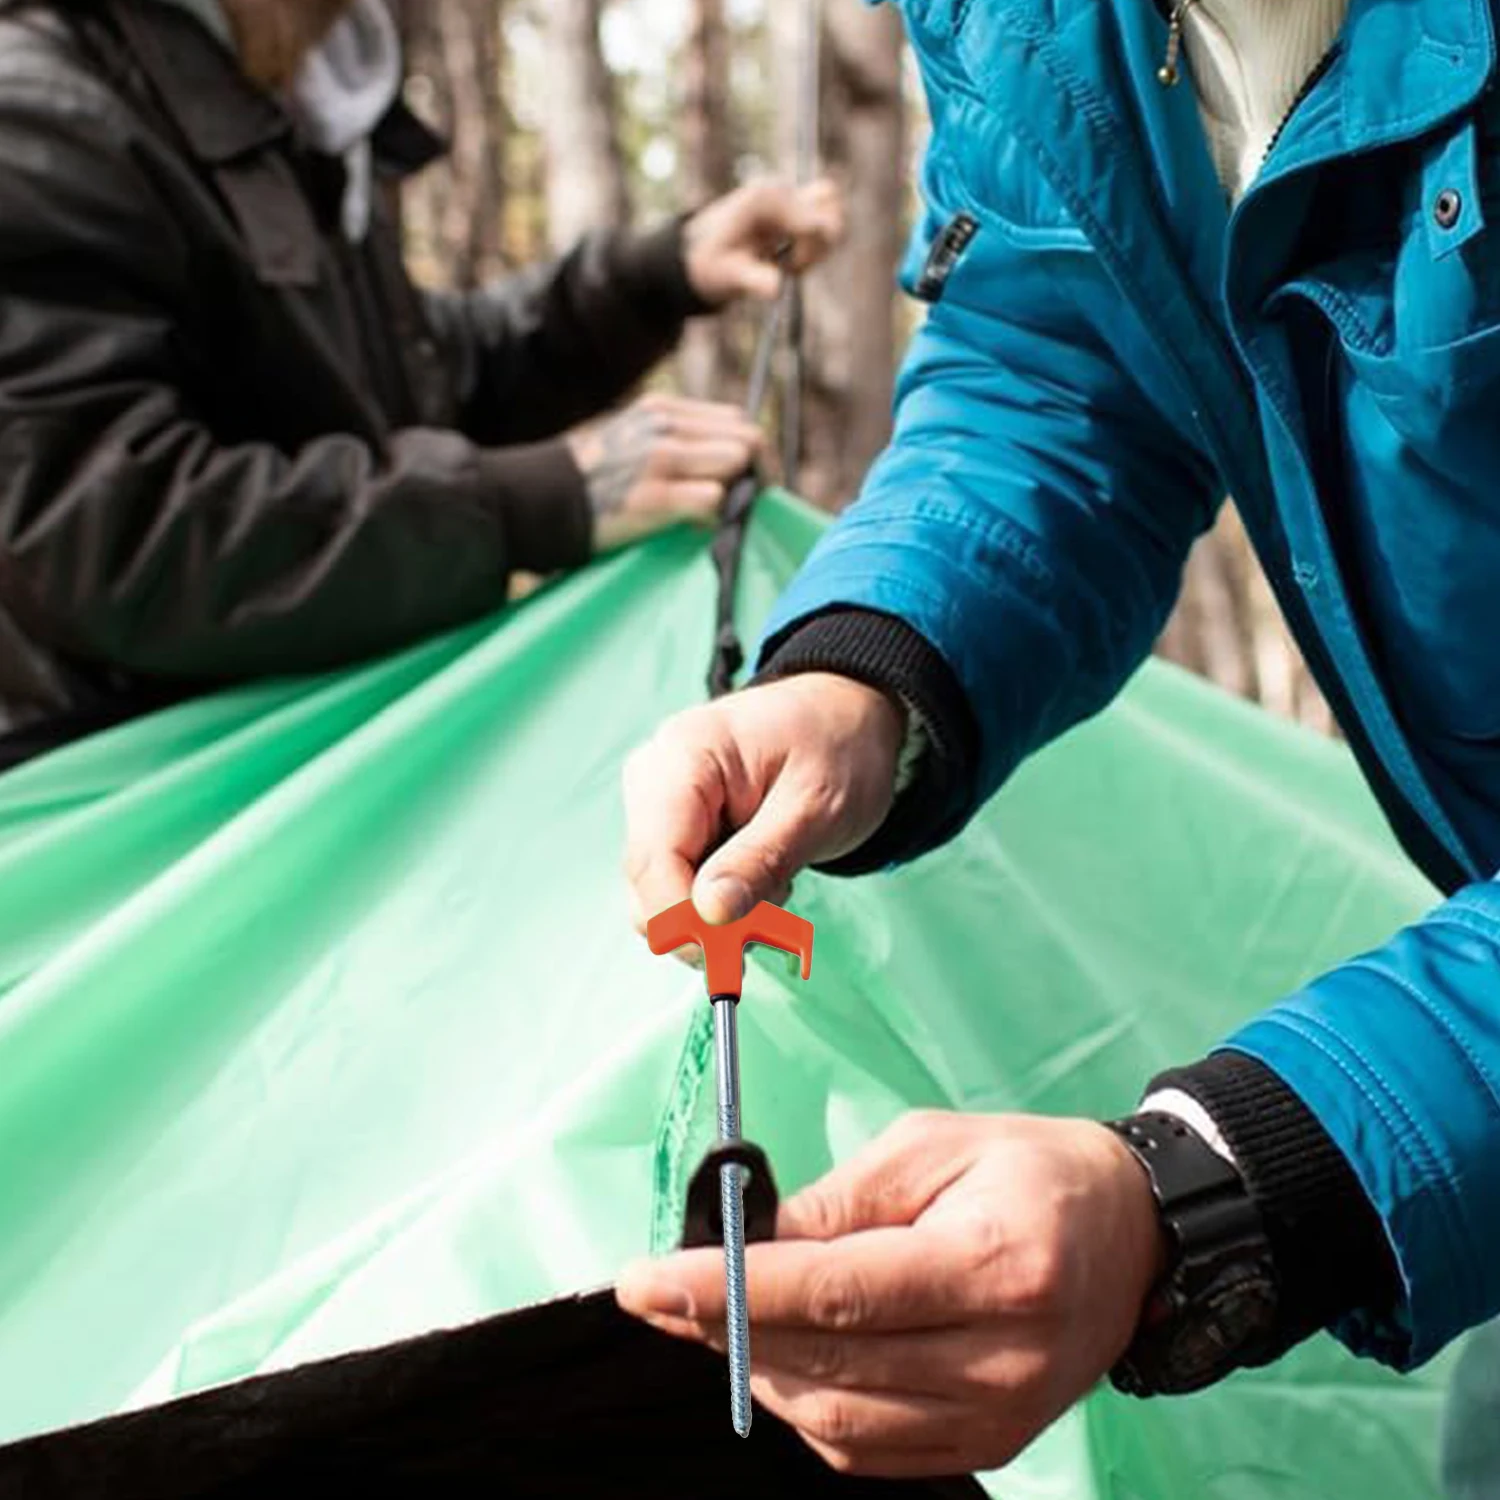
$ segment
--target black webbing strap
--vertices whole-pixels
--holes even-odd
[[[766,1242],[775,1239],[779,1195],[769,1162],[761,1148],[745,1140],[722,1141],[706,1154],[690,1182],[685,1207],[682,1249],[722,1246],[724,1233],[720,1187],[722,1166],[740,1166],[744,1197],[744,1228],[746,1243]]]
[[[789,365],[784,383],[782,420],[783,476],[792,484],[801,452],[804,321],[800,287],[790,273],[793,245],[789,242],[778,247],[776,256],[784,275],[782,291],[769,310],[758,344],[746,403],[747,415],[758,421],[768,392],[773,360],[784,327],[789,331]],[[712,554],[719,584],[713,656],[708,679],[709,696],[716,698],[729,692],[745,659],[734,617],[740,564],[754,502],[763,486],[762,476],[755,470],[739,479],[727,494]],[[798,86],[796,154],[796,180],[810,182],[819,155],[822,7],[818,0],[805,0]]]
[[[736,676],[744,664],[745,654],[736,623],[736,607],[740,569],[753,506],[762,486],[758,471],[752,470],[741,477],[728,491],[710,553],[717,576],[717,603],[713,655],[708,678],[708,690],[711,698],[717,698],[731,691]]]
[[[731,486],[724,501],[711,554],[717,576],[717,602],[713,653],[708,679],[709,696],[715,699],[729,692],[746,658],[735,619],[740,568],[754,503],[764,485],[758,468],[751,468]],[[758,341],[744,409],[752,421],[758,421],[769,389],[773,362],[784,323],[795,296],[795,285],[788,271],[792,246],[788,243],[780,247],[775,258],[781,263],[785,279],[782,292],[768,310]]]

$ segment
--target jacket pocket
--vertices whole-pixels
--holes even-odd
[[[1500,325],[1445,345],[1393,355],[1346,347],[1338,382],[1350,499],[1365,537],[1361,570],[1386,655],[1402,684],[1403,696],[1427,724],[1454,739],[1467,742],[1500,740]]]
[[[1312,422],[1331,527],[1343,536],[1366,618],[1403,710],[1421,732],[1471,745],[1500,738],[1500,157],[1493,145],[1486,109],[1418,148],[1368,165],[1369,177],[1360,183],[1365,205],[1378,204],[1384,224],[1366,224],[1362,245],[1316,267],[1274,299],[1300,299],[1316,308],[1327,328],[1324,340],[1302,343],[1296,366]]]

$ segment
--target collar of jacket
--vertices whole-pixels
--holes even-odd
[[[108,8],[131,53],[195,156],[209,166],[222,166],[291,137],[292,121],[274,98],[248,79],[223,43],[185,9],[144,0],[109,0]],[[385,175],[405,178],[446,154],[447,143],[415,116],[399,96],[372,136],[378,169]]]
[[[1305,153],[1329,156],[1367,149],[1419,134],[1472,101],[1491,75],[1495,64],[1495,34],[1490,0],[1353,0],[1335,49],[1340,63],[1327,107],[1317,110],[1317,139],[1299,129],[1301,150],[1278,163],[1279,170],[1294,168]],[[982,92],[995,77],[1005,51],[1021,42],[1049,37],[1064,50],[1080,79],[1097,82],[1104,59],[1082,55],[1068,44],[1071,37],[1087,44],[1092,29],[1078,23],[1082,11],[1101,8],[1119,13],[1122,30],[1136,31],[1140,11],[1160,11],[1163,0],[1086,0],[1071,5],[1055,0],[906,0],[905,9],[952,33],[958,59],[969,78]]]
[[[1270,180],[1321,161],[1414,138],[1470,105],[1492,78],[1495,65],[1495,37],[1491,0],[1352,0],[1348,17],[1330,56],[1325,88],[1313,88],[1266,177]]]

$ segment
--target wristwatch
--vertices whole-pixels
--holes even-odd
[[[1278,1286],[1262,1217],[1237,1167],[1215,1151],[1184,1122],[1168,1114],[1142,1113],[1108,1124],[1135,1156],[1147,1175],[1169,1243],[1168,1268],[1147,1301],[1134,1341],[1110,1375],[1117,1390],[1137,1396],[1185,1394],[1205,1388],[1239,1367],[1265,1362],[1276,1349]]]

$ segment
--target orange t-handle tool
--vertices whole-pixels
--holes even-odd
[[[715,926],[705,922],[690,899],[664,911],[648,921],[647,936],[651,951],[659,956],[691,943],[701,947],[705,958],[708,991],[711,999],[740,998],[743,979],[743,953],[747,946],[759,943],[800,957],[802,979],[807,980],[810,975],[814,930],[812,923],[767,902],[761,902],[748,915],[735,923]]]
[[[737,1008],[743,984],[743,952],[748,945],[758,943],[800,956],[803,980],[810,976],[814,929],[811,923],[764,901],[738,922],[715,927],[703,919],[689,900],[656,915],[646,925],[650,951],[661,956],[689,943],[698,944],[705,956],[707,984],[714,1018],[720,1148],[740,1145],[740,1098],[737,1029]],[[726,1316],[732,1423],[741,1438],[749,1434],[751,1421],[749,1329],[745,1295],[745,1239],[741,1166],[727,1161],[719,1168],[721,1213],[726,1264]]]

